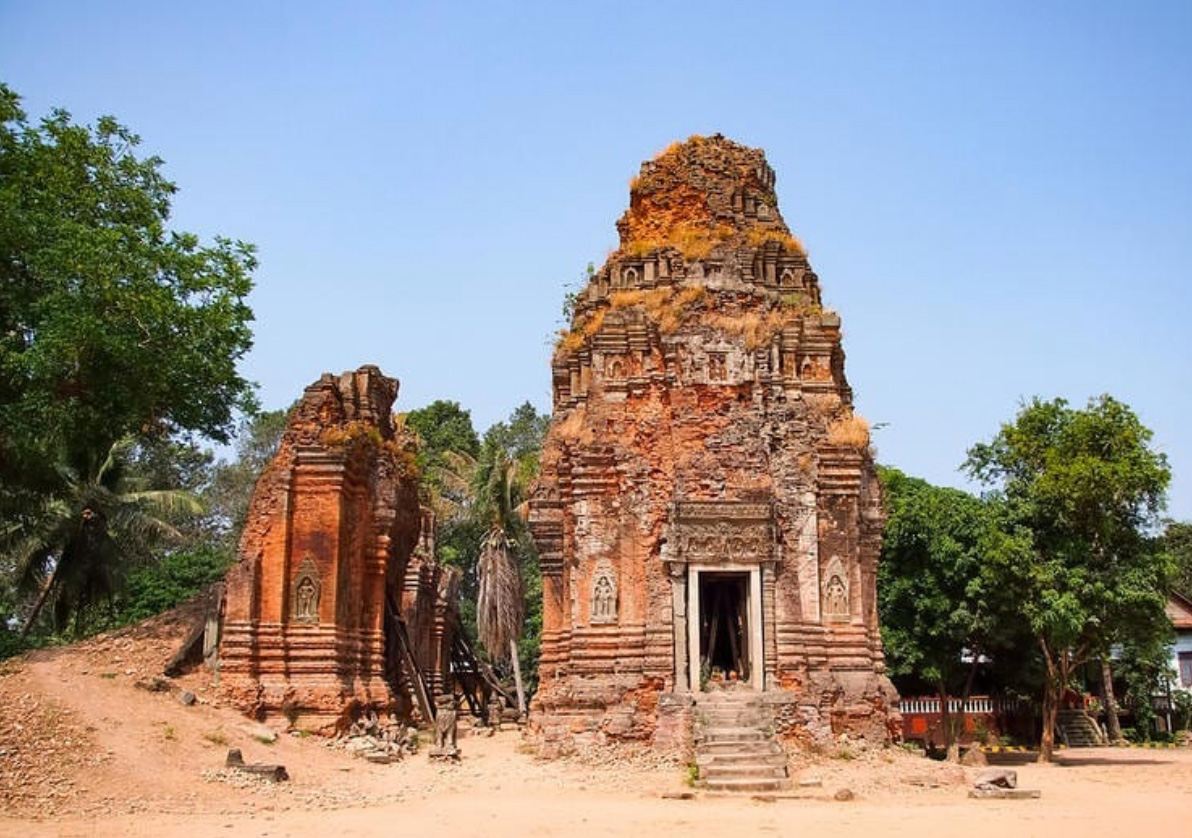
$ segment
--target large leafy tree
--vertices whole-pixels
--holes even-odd
[[[156,506],[150,488],[152,473],[173,457],[177,466],[184,452],[154,445],[189,433],[226,443],[239,413],[256,409],[252,385],[237,372],[237,365],[251,346],[251,312],[246,303],[255,262],[252,246],[222,238],[205,247],[194,234],[169,230],[170,201],[177,188],[162,173],[159,157],[137,158],[138,137],[111,117],[101,117],[93,127],[75,124],[67,112],[58,109],[37,123],[29,122],[13,90],[0,84],[0,543],[0,564],[9,577],[9,591],[26,590],[32,619],[51,601],[60,625],[84,626],[100,601],[110,602],[130,563],[145,556],[154,535],[177,534],[178,510]],[[200,456],[180,468],[197,472],[208,465]],[[144,473],[135,474],[129,459],[139,459]],[[141,443],[141,455],[131,456],[132,440]]]
[[[929,685],[940,698],[943,729],[950,758],[957,758],[956,732],[963,727],[963,709],[955,725],[950,713],[950,698],[970,695],[979,661],[998,656],[1014,646],[1016,590],[1021,586],[1014,573],[1028,544],[1022,534],[1004,526],[997,505],[956,489],[937,487],[889,467],[880,469],[887,514],[878,579],[879,611],[887,662],[892,676],[912,679]]]
[[[426,407],[410,411],[402,417],[406,428],[415,432],[419,441],[419,457],[424,483],[424,492],[435,512],[440,532],[436,534],[440,539],[446,530],[454,530],[465,517],[474,498],[474,485],[480,447],[480,440],[472,424],[470,413],[454,401],[437,400]]]
[[[238,373],[237,364],[251,346],[251,312],[246,303],[256,262],[250,245],[221,238],[204,247],[196,236],[167,228],[175,185],[163,176],[159,157],[137,158],[138,137],[111,117],[101,117],[93,127],[75,124],[67,112],[57,109],[38,123],[29,123],[13,90],[0,84],[0,511],[12,517],[66,491],[59,478],[62,466],[93,483],[114,442],[131,436],[186,430],[226,442],[238,412],[254,408],[253,386]]]
[[[1046,665],[1040,761],[1051,761],[1059,702],[1077,667],[1096,656],[1107,656],[1110,644],[1121,640],[1120,631],[1126,625],[1132,633],[1145,632],[1147,626],[1161,625],[1169,572],[1166,554],[1149,548],[1146,536],[1157,523],[1171,475],[1164,456],[1150,448],[1151,433],[1125,404],[1103,395],[1079,410],[1062,399],[1026,403],[1012,422],[1004,424],[992,441],[971,447],[965,466],[969,473],[994,489],[1019,524],[1031,533],[1032,557],[1025,569],[1021,608]]]

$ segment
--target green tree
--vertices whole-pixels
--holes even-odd
[[[454,452],[466,454],[474,458],[480,453],[480,441],[472,423],[470,411],[463,409],[456,401],[438,400],[423,408],[412,410],[405,414],[406,426],[416,431],[422,443],[424,455],[430,463],[444,452]]]
[[[240,421],[236,436],[235,457],[229,461],[221,461],[213,467],[210,481],[201,494],[205,509],[202,526],[205,537],[213,541],[230,559],[234,558],[257,480],[278,452],[289,414],[288,408],[258,413]]]
[[[1173,562],[1173,571],[1172,588],[1186,597],[1192,597],[1192,522],[1168,521],[1160,542],[1161,549],[1165,550]]]
[[[123,624],[142,620],[164,612],[194,597],[222,578],[232,564],[229,554],[215,546],[199,544],[185,549],[168,552],[157,561],[134,567],[129,571],[124,589],[117,606],[116,622]]]
[[[441,539],[445,529],[453,527],[466,513],[474,499],[474,485],[480,446],[469,412],[453,401],[438,400],[424,408],[412,410],[401,417],[405,427],[415,432],[419,441],[419,462],[424,483],[423,491],[435,513],[439,530],[435,538]]]
[[[878,605],[887,664],[893,677],[910,676],[932,686],[941,703],[942,723],[950,760],[959,758],[956,735],[964,726],[963,701],[970,695],[979,661],[999,654],[1013,645],[1015,585],[1011,575],[1028,543],[1022,535],[1003,527],[996,506],[959,490],[935,486],[891,468],[879,468],[887,514],[878,579]],[[951,719],[950,698],[961,696],[961,717]]]
[[[67,490],[47,500],[41,507],[9,529],[0,541],[0,551],[14,571],[18,589],[32,597],[21,634],[28,634],[47,604],[52,604],[53,627],[58,632],[71,629],[76,635],[84,633],[89,623],[104,606],[112,613],[129,567],[128,557],[149,556],[157,545],[180,536],[167,517],[184,510],[196,515],[200,508],[192,495],[181,491],[145,489],[144,481],[129,476],[127,465],[133,442],[130,437],[115,444],[93,474],[83,474],[65,466],[61,467],[62,481]]]
[[[1033,556],[1019,577],[1027,579],[1020,606],[1039,647],[1046,669],[1040,761],[1052,760],[1056,719],[1063,690],[1069,685],[1076,669],[1094,656],[1105,655],[1123,621],[1139,627],[1154,623],[1164,605],[1170,566],[1163,554],[1147,548],[1146,537],[1163,507],[1170,473],[1164,456],[1150,448],[1151,433],[1125,404],[1103,395],[1079,411],[1062,399],[1025,403],[1012,423],[1004,424],[992,441],[971,447],[964,468],[1005,500],[1014,519],[1030,533]]]
[[[256,261],[250,244],[222,239],[203,247],[195,235],[167,229],[174,184],[162,176],[160,158],[134,156],[139,138],[110,117],[101,117],[93,128],[74,124],[68,112],[56,110],[38,124],[29,123],[15,92],[0,84],[0,514],[12,515],[47,502],[63,491],[57,467],[65,463],[79,475],[95,477],[114,443],[126,437],[188,430],[225,442],[237,412],[254,409],[253,387],[235,368],[251,346],[251,312],[246,302]]]

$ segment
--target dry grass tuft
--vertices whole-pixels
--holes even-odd
[[[680,221],[664,231],[655,229],[652,235],[632,239],[624,243],[620,249],[622,254],[630,256],[643,257],[663,248],[674,247],[687,261],[698,261],[707,259],[716,248],[731,239],[735,231],[731,225],[719,224],[712,226],[697,222]]]
[[[798,312],[793,309],[765,312],[746,312],[734,315],[714,314],[707,319],[708,324],[729,334],[744,338],[747,349],[753,351],[769,345],[782,328],[797,319]]]
[[[801,241],[796,237],[780,230],[772,229],[755,228],[750,230],[747,236],[747,241],[750,246],[760,247],[769,242],[778,242],[785,250],[805,256],[807,251]]]
[[[630,290],[614,292],[610,297],[610,306],[614,309],[641,307],[649,318],[657,324],[661,333],[666,334],[674,333],[692,309],[703,303],[708,293],[706,289],[701,287],[688,287],[677,291],[669,286],[650,290]]]
[[[693,134],[688,137],[686,141],[674,141],[652,158],[656,161],[676,153],[685,145],[689,145],[697,146],[707,140],[704,135]]]
[[[867,421],[851,412],[829,424],[827,442],[831,445],[852,448],[859,451],[864,451],[870,444],[870,429]]]
[[[602,326],[606,311],[602,308],[589,314],[580,316],[571,330],[561,330],[555,346],[556,353],[563,352],[574,352],[582,348],[586,339],[597,333]]]
[[[686,260],[702,260],[707,258],[716,247],[731,238],[735,230],[730,224],[718,224],[712,227],[683,224],[679,224],[670,234],[668,244],[677,248]]]

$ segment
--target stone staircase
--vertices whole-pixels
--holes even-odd
[[[761,704],[760,693],[742,688],[696,694],[695,714],[695,755],[698,772],[697,786],[708,790],[730,792],[774,792],[791,788],[785,751],[769,730],[770,721]]]
[[[1100,731],[1089,716],[1083,710],[1060,710],[1057,717],[1057,731],[1060,741],[1073,748],[1103,746],[1105,742]]]

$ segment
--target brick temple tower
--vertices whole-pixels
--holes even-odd
[[[762,153],[717,136],[691,138],[645,163],[631,184],[629,208],[617,223],[621,244],[578,295],[570,330],[561,336],[552,361],[554,410],[529,519],[541,555],[544,601],[540,685],[530,716],[546,752],[556,752],[584,739],[639,739],[665,750],[679,747],[690,735],[692,698],[711,685],[725,682],[761,693],[782,736],[813,741],[844,732],[883,744],[892,734],[896,695],[884,672],[874,584],[883,516],[867,425],[854,412],[845,374],[839,316],[821,306],[820,282],[778,211],[774,174]]]

